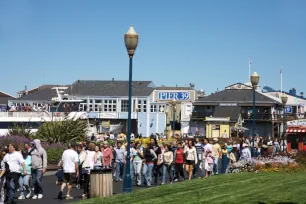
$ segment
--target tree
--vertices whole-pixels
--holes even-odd
[[[68,147],[71,141],[82,141],[85,137],[88,131],[87,121],[73,118],[69,118],[67,117],[63,119],[65,120],[57,121],[46,122],[41,126],[40,126],[36,134],[36,138],[40,139],[42,141],[50,143],[60,143]]]
[[[31,128],[29,128],[26,124],[25,126],[22,122],[21,124],[14,123],[13,126],[9,127],[8,135],[11,136],[22,136],[24,137],[32,140],[34,138],[35,134],[35,133],[32,132]]]

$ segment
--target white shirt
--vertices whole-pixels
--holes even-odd
[[[110,139],[112,140],[116,139],[115,138],[114,134],[110,134]]]
[[[208,151],[212,152],[212,145],[208,143],[208,145],[207,143],[204,147],[204,157],[206,157]]]
[[[76,151],[71,149],[69,149],[64,151],[62,156],[63,168],[64,173],[76,173],[75,163],[78,162],[78,155]]]
[[[7,154],[6,155],[3,160],[5,162],[9,165],[10,172],[18,173],[22,173],[20,171],[20,165],[25,162],[24,161],[23,157],[20,152],[15,151],[15,152]]]
[[[95,154],[97,154],[93,151],[87,151],[88,155],[90,169],[93,170],[94,168],[94,162]]]

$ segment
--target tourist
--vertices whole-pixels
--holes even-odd
[[[227,148],[227,144],[225,144],[222,149],[222,166],[221,173],[225,173],[229,162],[228,159],[229,161],[228,157],[229,159],[229,153]]]
[[[280,144],[277,138],[275,138],[273,144],[273,153],[278,153],[280,150]]]
[[[164,185],[166,181],[166,180],[167,171],[170,178],[170,183],[172,183],[173,179],[172,171],[173,159],[173,153],[170,148],[170,145],[165,145],[164,147],[164,151],[162,155],[163,157],[163,162],[162,169],[163,167],[162,180],[162,184],[160,185]]]
[[[89,186],[90,180],[91,166],[90,164],[91,162],[89,154],[92,154],[92,151],[87,150],[83,150],[80,154],[79,157],[79,161],[81,166],[81,170],[80,175],[81,173],[83,180],[84,178],[83,187],[84,191],[81,198],[86,199],[89,197]],[[91,144],[91,149],[93,148]]]
[[[236,154],[237,156],[236,151],[237,153],[237,148],[234,146],[232,151],[230,152],[229,159],[230,164],[236,163],[237,159]]]
[[[206,176],[204,177],[208,177],[212,175],[212,173],[214,166],[214,157],[212,153],[212,151],[208,150],[207,149],[205,160],[205,166]]]
[[[185,180],[184,169],[184,152],[182,148],[182,144],[180,143],[178,143],[176,151],[174,153],[175,170],[175,181],[181,180],[180,179],[181,176],[183,180]]]
[[[193,141],[189,141],[188,145],[184,150],[184,154],[186,155],[185,168],[188,175],[189,180],[191,180],[193,172],[193,169],[198,162],[198,160],[196,150],[193,144]]]
[[[155,160],[154,164],[154,168],[153,172],[154,172],[155,183],[156,185],[158,184],[158,180],[162,175],[163,156],[164,148],[163,144],[160,144],[155,150],[155,154],[156,154],[158,159],[156,160]]]
[[[21,170],[20,166],[22,166],[23,171],[23,175],[26,176],[27,172],[25,167],[24,160],[20,152],[16,151],[17,149],[16,145],[14,144],[10,144],[9,147],[9,153],[5,155],[3,161],[5,164],[5,171],[8,172],[6,176],[6,180],[8,189],[8,203],[11,204],[16,203],[14,202],[14,198],[15,190],[18,188],[19,184],[19,178],[21,173],[20,169]]]
[[[40,140],[36,139],[35,139],[32,144],[33,145],[31,150],[29,153],[30,157],[31,155],[32,163],[31,170],[32,176],[32,180],[34,187],[34,197],[33,195],[32,199],[41,199],[43,198],[43,194],[42,181],[43,175],[46,171],[47,167],[47,154],[45,150],[41,145],[41,144]]]
[[[133,164],[136,180],[136,185],[139,186],[141,185],[141,173],[142,163],[143,155],[143,151],[141,147],[141,143],[138,142],[133,150],[132,154],[133,156]]]
[[[117,147],[115,148],[116,156],[115,160],[116,166],[116,180],[115,180],[116,182],[121,181],[122,181],[124,165],[125,163],[124,157],[125,159],[125,149],[122,148],[122,142],[120,141],[117,142]]]
[[[216,138],[214,138],[213,141],[212,152],[214,159],[214,167],[212,173],[212,175],[218,175],[219,169],[219,164],[218,166],[219,158],[222,156],[221,147],[218,143],[218,139]]]
[[[94,163],[94,169],[101,169],[102,165],[102,159],[103,155],[101,151],[100,150],[99,146],[96,146],[95,148]]]
[[[202,157],[203,148],[203,144],[201,143],[199,138],[196,138],[196,142],[195,146],[197,154],[198,161],[199,161],[195,167],[193,171],[193,176],[195,179],[196,175],[196,174],[200,169],[201,162],[203,158]],[[201,171],[200,174],[201,176]]]
[[[134,149],[132,144],[131,143],[129,149],[130,147],[130,176],[133,181],[134,176],[133,165],[133,155]],[[124,160],[126,164],[127,158],[127,154],[128,146],[126,146],[125,155]]]
[[[23,169],[24,168],[20,167],[21,175],[19,179],[20,195],[18,199],[21,200],[25,199],[25,198],[29,199],[31,196],[31,190],[29,184],[30,177],[31,173],[31,170],[32,160],[30,155],[28,155],[28,149],[27,151],[26,149],[22,151],[22,154],[24,159],[24,163],[27,174],[25,176],[23,173]]]
[[[152,172],[154,165],[154,161],[157,160],[157,156],[154,151],[153,148],[152,144],[149,144],[147,148],[145,149],[144,154],[144,163],[143,170],[144,180],[145,178],[144,184],[148,187],[150,187],[152,184]]]
[[[6,200],[6,190],[5,185],[6,187],[6,183],[5,172],[6,174],[5,164],[3,160],[5,156],[8,152],[6,149],[3,149],[1,152],[0,159],[1,157],[1,164],[0,181],[0,204],[4,204]]]
[[[60,191],[58,195],[58,199],[62,199],[63,192],[67,185],[68,183],[68,188],[66,196],[66,200],[70,200],[74,198],[71,195],[71,193],[73,181],[76,175],[77,178],[79,174],[79,170],[78,163],[79,159],[78,155],[76,151],[76,143],[74,142],[72,142],[70,146],[70,149],[64,151],[62,156],[61,165],[63,167],[64,177],[64,182],[62,183]]]
[[[246,160],[251,159],[251,153],[249,147],[250,146],[246,143],[244,143],[242,147],[243,147],[241,154],[241,155],[240,159],[242,160]]]
[[[104,141],[103,146],[103,152],[102,163],[103,167],[107,169],[111,168],[113,157],[112,149],[109,146],[107,141]]]

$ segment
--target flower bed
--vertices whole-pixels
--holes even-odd
[[[241,160],[235,163],[229,165],[226,171],[228,173],[252,172],[257,171],[270,171],[270,170],[274,172],[276,171],[280,171],[284,169],[292,169],[296,170],[299,166],[297,162],[292,158],[288,156],[284,156],[276,155],[278,156],[270,157],[264,157],[254,158],[247,160]]]

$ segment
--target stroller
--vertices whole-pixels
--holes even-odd
[[[58,168],[59,167],[55,175],[57,177],[56,184],[57,185],[61,185],[62,184],[64,179],[63,180],[64,174],[61,164],[61,160],[58,164]]]

